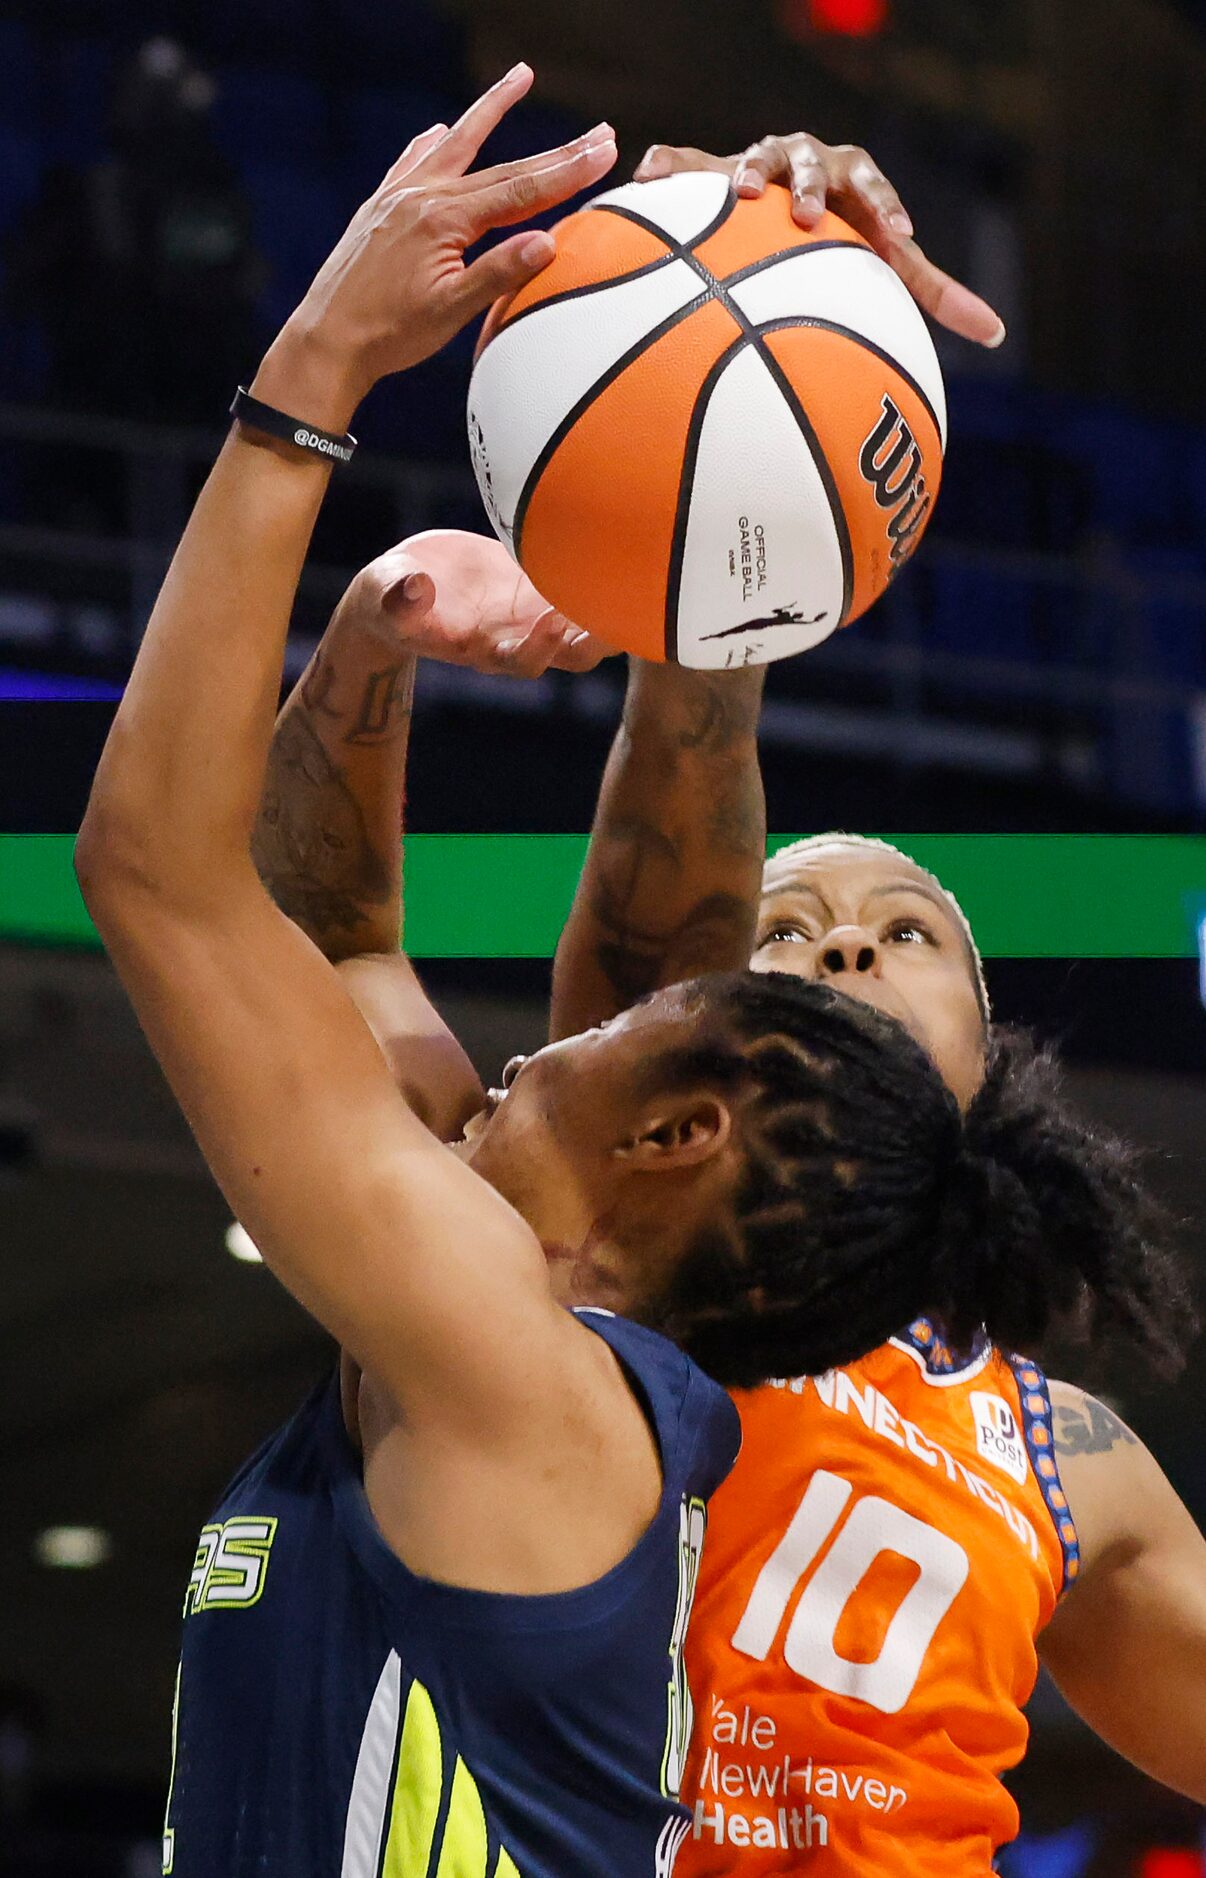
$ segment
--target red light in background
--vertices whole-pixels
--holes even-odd
[[[1153,1849],[1144,1855],[1137,1869],[1139,1878],[1203,1878],[1206,1873],[1206,1863],[1200,1853],[1191,1849]]]
[[[809,23],[814,31],[858,37],[871,37],[882,31],[888,22],[888,0],[808,0]]]

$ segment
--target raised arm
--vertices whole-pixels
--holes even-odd
[[[555,963],[551,1035],[559,1038],[599,1022],[654,988],[695,972],[745,966],[751,952],[765,842],[765,810],[755,744],[762,673],[697,674],[633,661],[622,727],[614,743],[601,790],[588,859]],[[741,195],[758,196],[772,181],[789,187],[795,219],[810,228],[828,206],[858,228],[931,316],[969,340],[993,347],[1004,338],[1004,326],[990,306],[929,261],[914,239],[911,220],[892,185],[864,149],[829,145],[804,132],[763,138],[738,155],[722,157],[693,148],[653,145],[636,170],[637,181],[700,168],[727,174]]]
[[[1069,1384],[1051,1384],[1059,1467],[1081,1543],[1082,1570],[1038,1642],[1042,1659],[1068,1701],[1103,1739],[1152,1777],[1202,1803],[1206,1803],[1206,1541],[1146,1446],[1102,1403]]]
[[[462,1413],[475,1427],[507,1425],[507,1406],[530,1408],[532,1363],[558,1366],[564,1338],[539,1246],[517,1214],[433,1138],[399,1096],[368,1031],[312,942],[271,904],[252,863],[249,840],[263,783],[290,607],[329,471],[323,461],[237,430],[224,446],[174,558],[101,762],[76,856],[84,894],[150,1039],[221,1187],[272,1267],[411,1418]],[[372,382],[433,352],[473,313],[538,270],[552,253],[548,236],[513,237],[467,268],[461,250],[489,228],[558,202],[603,174],[615,155],[606,135],[527,162],[464,177],[481,141],[531,79],[520,67],[453,128],[417,139],[362,209],[257,374],[255,395],[325,430],[343,431]]]
[[[251,848],[256,867],[276,903],[332,961],[366,952],[395,950],[400,942],[402,909],[401,840],[405,774],[417,658],[405,642],[390,646],[382,628],[393,611],[407,608],[406,581],[418,578],[404,569],[389,570],[383,557],[357,575],[335,612],[318,649],[282,709],[274,733]]]
[[[752,949],[766,839],[764,799],[755,738],[764,676],[760,670],[704,673],[632,659],[622,721],[603,778],[587,859],[555,959],[550,1024],[554,1040],[584,1030],[618,1013],[648,991],[705,971],[745,968]]]
[[[465,1053],[427,999],[402,945],[402,828],[405,774],[417,664],[420,657],[514,678],[535,678],[549,668],[583,672],[598,663],[608,649],[548,606],[497,539],[453,530],[431,530],[400,543],[362,569],[341,599],[314,657],[279,714],[251,849],[261,877],[276,903],[339,968],[342,981],[374,1034],[407,1101],[441,1138],[454,1139],[481,1100],[480,1083]]]
[[[395,952],[400,942],[402,899],[400,842],[406,758],[417,662],[420,657],[495,675],[532,679],[550,668],[582,672],[598,663],[608,649],[547,605],[497,539],[455,530],[430,530],[401,542],[360,570],[337,607],[315,655],[281,711],[272,742],[253,842],[255,863],[274,900],[332,960]]]

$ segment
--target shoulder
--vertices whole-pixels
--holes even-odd
[[[1063,1485],[1080,1541],[1085,1576],[1105,1561],[1129,1558],[1148,1547],[1167,1518],[1170,1507],[1179,1508],[1179,1501],[1155,1459],[1139,1437],[1107,1403],[1074,1385],[1053,1380],[1050,1385],[1056,1453]]]
[[[657,1331],[606,1311],[585,1306],[571,1314],[574,1321],[592,1332],[608,1349],[630,1392],[636,1397],[657,1439],[666,1493],[673,1498],[684,1490],[707,1498],[732,1467],[741,1441],[741,1422],[732,1397],[677,1346]]]
[[[1098,1457],[1121,1450],[1143,1448],[1139,1438],[1107,1404],[1074,1385],[1051,1378],[1048,1384],[1052,1406],[1055,1443],[1061,1467],[1082,1457]]]

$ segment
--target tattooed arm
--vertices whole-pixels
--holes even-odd
[[[606,649],[546,605],[498,541],[445,529],[413,537],[362,569],[339,604],[315,657],[279,716],[252,846],[256,866],[274,900],[340,968],[343,982],[374,1034],[406,1099],[436,1133],[455,1136],[480,1098],[480,1085],[463,1052],[435,1015],[399,946],[402,909],[402,816],[406,760],[417,658],[421,655],[497,674],[534,677],[549,667],[582,671],[597,663]]]
[[[646,992],[702,971],[744,968],[751,954],[765,848],[765,806],[757,753],[756,734],[764,673],[760,670],[706,674],[632,659],[623,718],[604,776],[586,863],[555,960],[551,1036],[571,1035],[625,1009]]]
[[[1039,1640],[1041,1657],[1066,1698],[1103,1739],[1150,1775],[1201,1802],[1206,1802],[1206,1541],[1147,1448],[1105,1404],[1067,1384],[1051,1384],[1059,1469],[1081,1544],[1081,1572]]]
[[[401,828],[405,766],[417,657],[427,657],[498,675],[534,678],[550,667],[583,672],[598,663],[608,650],[547,605],[497,541],[459,531],[434,529],[399,544],[359,572],[336,610],[318,652],[279,717],[253,844],[257,868],[277,903],[333,960],[398,949],[401,912]]]
[[[397,950],[401,924],[401,817],[416,657],[400,643],[392,647],[368,622],[384,613],[392,590],[373,574],[376,564],[359,574],[340,603],[319,649],[279,716],[252,846],[257,869],[276,903],[333,961],[366,952]]]

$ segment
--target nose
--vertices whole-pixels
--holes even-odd
[[[881,955],[878,947],[866,929],[860,926],[848,925],[835,928],[824,937],[818,949],[818,975],[823,978],[847,973],[870,974],[879,977],[881,969]]]
[[[515,1078],[528,1060],[526,1056],[516,1055],[507,1062],[502,1075],[502,1085],[504,1089],[509,1089]]]

